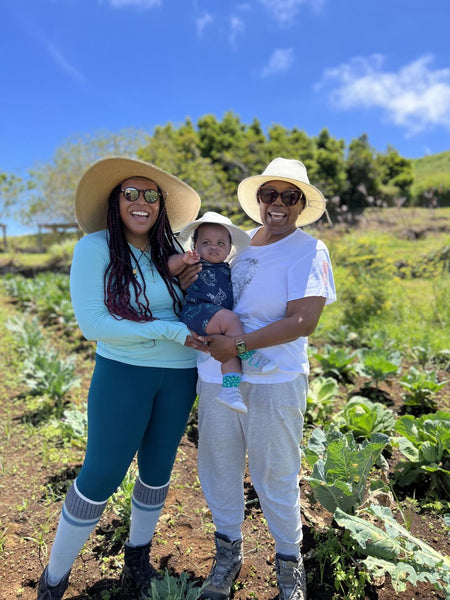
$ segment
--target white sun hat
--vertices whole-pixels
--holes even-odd
[[[236,253],[241,251],[249,246],[251,239],[248,233],[235,226],[229,218],[213,211],[208,211],[200,218],[194,221],[182,229],[177,239],[180,243],[184,250],[188,250],[192,249],[192,238],[195,231],[201,224],[215,224],[223,226],[229,231],[231,238],[233,248]]]
[[[298,160],[278,157],[272,160],[261,175],[252,176],[245,179],[239,184],[237,194],[241,207],[252,220],[258,223],[262,223],[259,206],[257,198],[257,190],[265,183],[271,181],[284,181],[292,184],[301,189],[304,194],[306,199],[306,203],[304,208],[296,221],[296,226],[299,227],[315,222],[321,217],[325,210],[326,206],[326,201],[321,191],[317,188],[309,183],[306,169],[303,163]]]

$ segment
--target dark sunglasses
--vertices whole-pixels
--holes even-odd
[[[273,204],[277,199],[280,195],[282,201],[285,206],[293,206],[303,197],[303,193],[300,189],[287,190],[280,192],[272,188],[267,187],[263,187],[258,189],[257,194],[258,199],[265,204]]]
[[[160,199],[160,195],[159,191],[152,189],[140,190],[134,187],[128,187],[120,189],[125,199],[130,202],[134,202],[138,199],[140,194],[142,193],[145,201],[149,204],[154,204]]]

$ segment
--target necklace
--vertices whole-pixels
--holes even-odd
[[[147,249],[140,250],[140,255],[137,259],[132,249],[130,247],[130,252],[133,258],[134,262],[136,266],[132,269],[133,275],[137,278],[138,269],[141,270],[140,263],[142,256],[146,258],[150,267],[151,273],[154,282],[154,273],[153,264],[151,258],[151,253]]]

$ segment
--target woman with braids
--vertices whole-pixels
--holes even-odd
[[[81,470],[66,495],[48,565],[42,573],[38,586],[38,600],[60,600],[66,590],[73,562],[99,520],[109,498],[121,483],[136,453],[139,472],[132,495],[130,533],[125,546],[123,578],[138,591],[133,597],[148,598],[152,578],[159,575],[149,561],[151,540],[168,491],[170,476],[175,457],[195,396],[197,350],[205,350],[207,346],[194,337],[178,317],[183,296],[168,268],[168,257],[180,251],[173,234],[195,219],[200,207],[200,198],[194,190],[177,178],[148,163],[125,158],[108,158],[95,163],[83,176],[76,191],[75,212],[79,225],[88,234],[76,244],[70,276],[71,296],[76,317],[83,335],[97,342],[96,361],[88,397],[88,438],[85,458]]]

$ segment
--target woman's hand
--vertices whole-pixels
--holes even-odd
[[[197,263],[192,265],[186,265],[184,269],[177,275],[180,285],[181,289],[185,291],[198,277],[198,273],[200,272],[202,268],[201,263]]]
[[[236,345],[235,347],[234,337],[231,337],[219,334],[212,334],[207,336],[203,336],[201,339],[207,342],[210,354],[215,359],[223,363],[237,356]]]
[[[205,338],[191,331],[191,335],[187,335],[184,345],[191,348],[204,352],[209,353],[209,347],[205,340]]]

